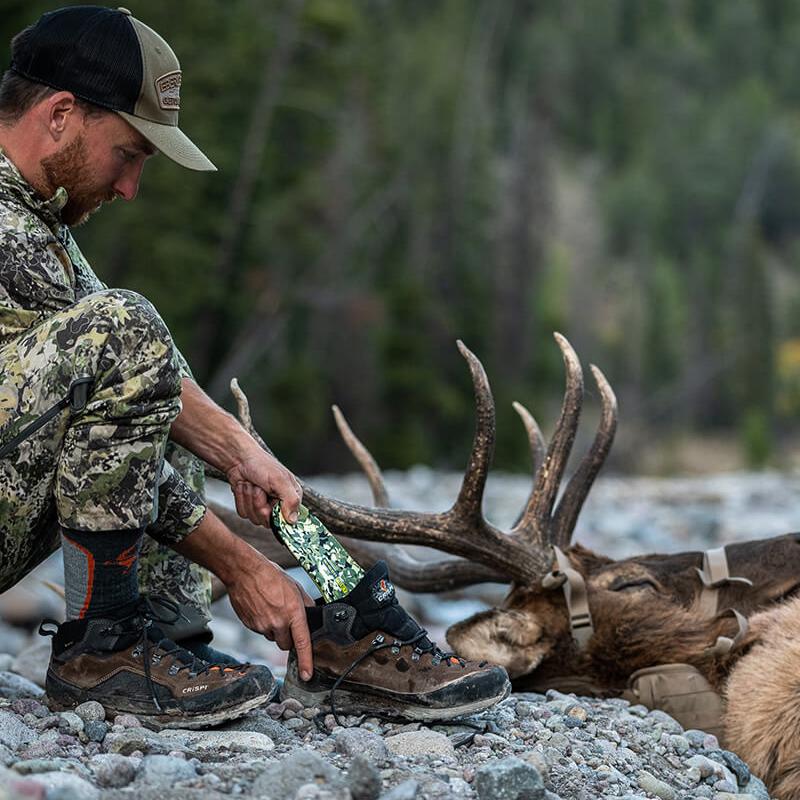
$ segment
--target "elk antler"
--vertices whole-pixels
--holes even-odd
[[[459,341],[459,349],[467,361],[472,375],[476,402],[476,429],[469,461],[457,500],[448,512],[437,514],[367,508],[333,500],[318,493],[309,487],[304,488],[309,503],[334,532],[354,538],[376,539],[383,542],[422,544],[462,556],[474,562],[476,581],[487,580],[478,568],[482,566],[517,581],[530,581],[548,572],[552,564],[551,543],[564,547],[568,544],[580,509],[613,441],[617,415],[616,400],[608,382],[596,367],[591,368],[602,399],[602,418],[592,446],[569,483],[563,497],[554,511],[555,500],[578,426],[583,396],[583,378],[579,360],[565,338],[555,333],[566,367],[566,391],[559,422],[549,448],[544,456],[543,438],[533,417],[519,404],[514,405],[526,426],[534,460],[535,484],[519,523],[507,534],[500,532],[484,519],[481,509],[484,489],[495,441],[494,404],[485,372],[479,360]],[[438,565],[443,571],[457,563],[450,559]]]
[[[481,362],[460,340],[457,344],[471,371],[476,401],[476,427],[470,458],[456,502],[450,510],[441,514],[371,508],[334,500],[303,484],[305,500],[336,535],[352,540],[378,540],[382,545],[365,550],[363,543],[348,541],[346,545],[367,555],[388,556],[397,584],[418,590],[438,590],[490,580],[528,582],[538,579],[552,567],[551,545],[566,547],[590,488],[611,447],[616,427],[617,407],[613,391],[598,368],[591,369],[602,399],[602,416],[593,444],[569,482],[560,503],[553,509],[578,426],[583,397],[583,375],[578,358],[564,336],[555,333],[566,367],[566,389],[559,420],[549,448],[545,451],[543,437],[532,415],[518,403],[514,405],[528,432],[534,464],[534,486],[519,521],[509,533],[502,533],[482,516],[482,501],[495,441],[495,411],[490,386]],[[367,473],[377,502],[385,502],[386,492],[378,466],[336,409],[334,413],[345,441]],[[463,557],[429,563],[420,562],[396,548],[387,551],[384,545],[405,543],[428,546]],[[251,424],[247,400],[235,382],[231,382],[243,425],[268,450]]]

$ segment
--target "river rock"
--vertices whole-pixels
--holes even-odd
[[[380,796],[380,800],[414,800],[417,796],[419,788],[419,784],[416,780],[410,779],[399,784]]]
[[[0,711],[0,743],[13,751],[19,750],[21,748],[32,743],[36,740],[37,736],[36,732],[25,724],[14,714],[4,711]]]
[[[513,756],[493,761],[481,767],[475,772],[474,787],[480,800],[543,800],[545,793],[544,783],[541,776],[535,767]]]
[[[674,788],[665,782],[657,778],[647,771],[643,770],[639,772],[638,781],[640,788],[646,792],[655,795],[662,800],[677,800],[678,795]]]
[[[223,730],[238,731],[249,731],[266,735],[276,744],[297,744],[297,738],[285,725],[264,711],[259,709],[224,726]]]
[[[361,753],[374,763],[383,763],[388,757],[389,753],[386,744],[381,736],[360,728],[348,728],[336,732],[333,736],[336,750],[352,757]]]
[[[100,791],[85,780],[76,775],[58,771],[35,775],[35,782],[45,787],[47,800],[99,800]]]
[[[88,701],[78,705],[75,709],[75,713],[86,723],[94,721],[105,721],[106,716],[104,707],[98,701]]]
[[[98,785],[104,788],[120,788],[126,786],[133,781],[137,771],[137,760],[111,752],[110,754],[99,754],[94,756],[89,760],[88,765],[93,774]]]
[[[12,700],[30,697],[37,698],[44,696],[44,691],[41,687],[24,677],[13,672],[3,671],[0,674],[0,697]]]
[[[29,636],[26,632],[20,629],[6,623],[0,619],[0,653],[15,655],[25,648],[28,643]]]
[[[300,787],[313,783],[333,791],[336,797],[344,797],[349,793],[345,787],[345,782],[341,772],[312,750],[297,749],[279,761],[267,767],[253,782],[252,794],[267,800],[283,800],[294,797]]]
[[[396,755],[407,757],[422,756],[445,757],[451,758],[455,756],[455,750],[453,744],[447,736],[441,733],[427,729],[402,733],[386,738],[385,743],[387,748]]]
[[[108,752],[128,756],[137,751],[143,754],[164,754],[173,749],[173,745],[157,734],[147,729],[139,727],[140,728],[129,728],[107,734],[104,741],[104,745]]]
[[[347,783],[353,800],[376,800],[380,795],[382,783],[379,771],[371,759],[367,754],[358,754],[354,756],[347,774]]]
[[[209,731],[176,729],[161,731],[160,736],[168,742],[179,742],[192,750],[202,754],[229,752],[248,752],[265,753],[273,750],[275,746],[272,740],[264,734],[250,731]]]
[[[141,778],[145,783],[169,786],[179,781],[192,779],[198,775],[194,764],[184,759],[167,755],[148,755],[143,758],[139,771]]]
[[[50,656],[51,646],[49,641],[38,641],[21,651],[12,665],[12,671],[26,678],[40,687],[44,687]]]

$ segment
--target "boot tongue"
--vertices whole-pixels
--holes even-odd
[[[358,612],[358,617],[354,624],[353,634],[359,638],[369,632],[378,629],[385,631],[400,640],[407,641],[418,635],[423,630],[398,603],[394,586],[388,576],[388,569],[385,562],[379,560],[364,576],[354,589],[341,601],[354,607]],[[426,636],[415,643],[422,650],[433,649],[433,644]]]

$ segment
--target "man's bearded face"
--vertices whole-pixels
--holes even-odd
[[[44,176],[53,192],[59,187],[64,187],[68,194],[68,200],[61,212],[61,221],[70,226],[80,225],[105,202],[113,201],[116,195],[108,185],[104,185],[92,168],[84,135],[81,133],[61,151],[43,159],[41,165]]]

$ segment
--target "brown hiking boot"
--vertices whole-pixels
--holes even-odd
[[[91,699],[102,704],[109,716],[121,713],[135,714],[147,725],[154,728],[195,728],[211,726],[238,717],[270,700],[275,688],[273,676],[265,666],[214,664],[199,659],[164,636],[155,623],[160,619],[151,602],[143,598],[123,608],[112,618],[94,618],[70,621],[59,625],[47,622],[40,627],[40,633],[53,636],[53,649],[46,679],[46,692],[52,710],[67,710]],[[174,604],[158,599],[158,604],[169,609]]]
[[[314,672],[310,681],[302,681],[299,676],[295,651],[290,652],[281,698],[295,698],[305,705],[330,707],[334,714],[341,712],[383,714],[421,721],[446,720],[485,710],[506,697],[511,689],[505,669],[483,662],[468,661],[442,651],[428,639],[426,633],[399,604],[383,561],[371,568],[355,588],[343,600],[307,609],[313,645]]]

